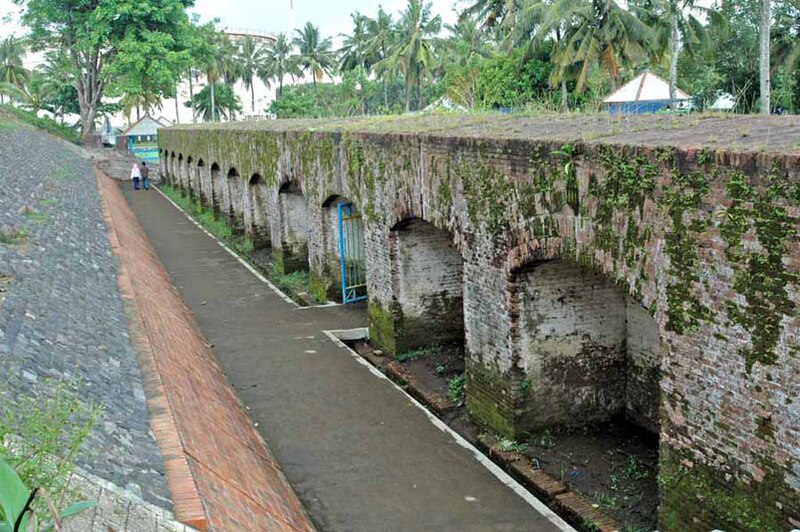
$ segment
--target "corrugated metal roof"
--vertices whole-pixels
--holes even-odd
[[[649,72],[645,72],[624,85],[605,99],[604,103],[619,103],[670,100],[669,89],[669,83],[665,80],[656,75]],[[680,89],[676,89],[676,100],[687,100],[691,97]]]

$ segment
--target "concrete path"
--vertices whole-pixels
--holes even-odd
[[[450,435],[436,428],[424,413],[388,381],[379,379],[323,334],[324,330],[364,327],[363,309],[348,307],[298,309],[281,299],[156,191],[134,192],[126,182],[121,187],[171,278],[194,313],[219,362],[318,528],[325,530],[557,530],[560,520],[551,514],[549,519],[500,481]]]

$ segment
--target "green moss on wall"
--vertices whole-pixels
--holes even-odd
[[[735,265],[734,290],[745,297],[746,305],[729,302],[727,308],[728,318],[750,332],[752,347],[740,349],[749,372],[755,362],[774,364],[778,357],[776,349],[782,330],[782,322],[785,316],[793,316],[796,312],[795,304],[789,299],[788,286],[798,283],[798,274],[787,270],[783,260],[789,251],[789,245],[796,236],[795,227],[798,220],[787,213],[786,203],[791,200],[796,189],[774,169],[768,176],[766,186],[760,190],[750,185],[742,173],[731,174],[727,189],[732,204],[724,213],[720,231],[727,244],[726,258]],[[754,230],[762,249],[755,251],[750,247],[745,248],[743,238],[749,230]]]
[[[667,532],[702,531],[713,529],[751,531],[756,532],[788,530],[792,528],[788,519],[800,506],[796,491],[787,486],[783,478],[783,471],[773,463],[765,462],[761,466],[765,473],[763,480],[746,482],[736,478],[732,478],[721,471],[698,463],[682,453],[663,445],[660,450],[659,485],[661,493],[661,501],[659,509],[659,528]]]
[[[380,302],[373,298],[369,298],[367,310],[370,342],[377,346],[388,353],[392,354],[396,354],[396,338],[395,317],[391,311],[384,309]]]
[[[713,317],[712,311],[700,302],[695,294],[693,285],[700,282],[699,274],[698,235],[706,230],[710,222],[708,218],[700,209],[702,201],[709,191],[709,186],[706,174],[699,172],[680,174],[675,172],[672,177],[672,183],[664,191],[664,203],[673,226],[665,236],[666,252],[670,259],[670,274],[672,278],[666,289],[668,322],[667,328],[680,334],[696,331],[702,321],[710,321]],[[696,217],[687,223],[685,215],[687,212]]]

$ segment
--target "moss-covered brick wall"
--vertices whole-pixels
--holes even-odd
[[[660,342],[660,349],[646,348],[648,362],[660,358],[639,380],[652,388],[640,397],[625,396],[628,404],[647,404],[646,423],[654,419],[652,402],[658,398],[661,447],[661,529],[784,530],[800,526],[800,354],[798,346],[800,177],[800,117],[610,117],[602,115],[534,118],[436,115],[412,117],[373,117],[356,120],[290,121],[173,127],[159,133],[161,148],[167,152],[161,171],[178,172],[173,156],[205,161],[199,185],[208,198],[215,193],[208,173],[215,162],[223,176],[236,167],[245,193],[252,173],[263,176],[268,198],[263,203],[274,248],[283,247],[278,188],[291,182],[308,204],[308,265],[322,284],[327,255],[324,203],[333,196],[347,197],[364,216],[371,339],[392,353],[403,347],[405,317],[401,292],[403,272],[392,245],[398,223],[420,218],[446,234],[463,261],[463,320],[467,358],[466,402],[471,413],[504,434],[515,435],[528,429],[529,413],[540,407],[537,376],[526,372],[537,355],[522,341],[532,317],[519,297],[536,293],[535,280],[521,274],[537,263],[558,258],[607,277],[630,302],[645,310],[656,324],[646,337]]]

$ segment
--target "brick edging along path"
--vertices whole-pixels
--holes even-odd
[[[120,190],[112,180],[98,170],[97,180],[112,247],[118,266],[120,287],[131,313],[131,333],[142,363],[154,431],[163,453],[176,519],[197,528],[215,530],[313,530],[304,510],[260,436],[253,426],[206,344],[192,314],[175,288]]]

